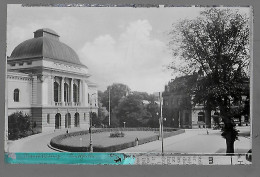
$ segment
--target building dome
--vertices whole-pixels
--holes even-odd
[[[9,58],[9,60],[16,59],[22,59],[37,58],[42,57],[51,59],[70,63],[84,66],[80,61],[78,56],[74,50],[72,48],[65,44],[59,41],[59,35],[54,31],[50,29],[44,28],[38,30],[34,32],[34,38],[25,41],[21,43],[14,49]]]

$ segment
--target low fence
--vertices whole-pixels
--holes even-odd
[[[75,152],[89,152],[90,148],[85,146],[79,146],[65,145],[61,144],[62,140],[70,137],[89,134],[89,131],[80,131],[78,132],[74,132],[66,134],[60,135],[51,139],[50,144],[53,147],[64,151]],[[155,135],[150,137],[140,139],[137,141],[132,141],[121,144],[114,145],[105,147],[101,146],[93,146],[93,151],[96,152],[114,152],[118,151],[138,145],[144,144],[150,142],[155,141],[159,139],[159,135]],[[119,131],[159,131],[159,128],[153,128],[139,127],[137,128],[103,128],[101,129],[97,128],[92,130],[92,133],[110,132]],[[182,129],[166,128],[164,130],[164,138],[180,134],[185,132],[186,131]]]

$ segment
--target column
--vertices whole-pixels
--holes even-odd
[[[61,77],[61,103],[63,107],[64,104],[64,77]]]
[[[73,106],[73,78],[71,78],[70,92],[70,101],[72,104]]]
[[[50,104],[53,105],[54,105],[54,76],[50,76],[51,83],[50,84]]]
[[[70,110],[71,118],[71,127],[75,127],[75,112],[71,111]]]
[[[60,113],[61,115],[61,121],[60,126],[61,124],[61,129],[65,128],[65,114],[64,113]]]
[[[33,76],[32,79],[33,77],[32,84],[32,103],[33,105],[37,104],[37,76]]]
[[[81,106],[85,106],[85,82],[83,79],[82,84],[82,101]]]
[[[83,83],[82,85],[82,80],[79,80],[79,101],[81,106],[82,104],[82,99],[83,101],[82,97],[83,97],[82,91],[82,87]]]

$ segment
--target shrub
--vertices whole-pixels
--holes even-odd
[[[30,125],[31,125],[31,119],[29,115],[25,114],[24,115],[21,111],[13,113],[9,116],[8,117],[8,139],[10,140],[14,140],[31,135],[32,133],[33,135],[32,129]]]
[[[123,137],[126,135],[121,131],[122,132],[117,131],[117,132],[110,133],[110,137],[112,138],[117,137]]]

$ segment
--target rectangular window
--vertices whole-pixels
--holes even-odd
[[[23,66],[23,63],[19,63],[19,66]]]
[[[27,65],[31,65],[33,63],[31,62],[27,62]]]

